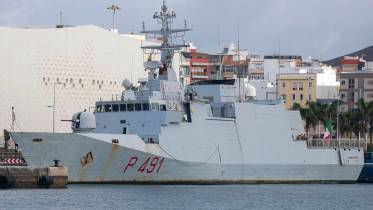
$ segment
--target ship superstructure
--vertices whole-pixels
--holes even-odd
[[[237,79],[200,81],[184,87],[177,80],[172,65],[173,53],[186,45],[171,43],[173,34],[188,31],[189,29],[171,29],[171,20],[177,15],[169,11],[164,1],[160,13],[155,13],[154,17],[161,25],[161,30],[147,31],[142,32],[156,34],[162,40],[162,44],[154,46],[144,46],[143,50],[160,50],[160,61],[153,60],[151,55],[144,65],[148,73],[148,79],[139,81],[139,86],[135,86],[128,80],[123,81],[124,90],[118,100],[96,102],[95,113],[85,112],[76,113],[72,119],[73,133],[58,134],[48,133],[29,133],[15,132],[11,133],[13,140],[18,143],[29,165],[45,165],[57,158],[62,164],[69,167],[69,181],[88,183],[100,182],[147,183],[221,183],[336,182],[356,182],[363,165],[363,150],[359,147],[354,148],[324,147],[312,147],[302,140],[297,140],[304,132],[299,112],[286,110],[281,102],[271,101],[261,102],[252,100],[250,89]]]

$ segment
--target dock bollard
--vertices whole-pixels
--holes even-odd
[[[59,161],[61,160],[54,160],[54,167],[59,167]]]

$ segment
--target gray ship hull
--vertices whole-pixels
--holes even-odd
[[[44,166],[51,165],[54,159],[59,159],[61,164],[69,168],[69,183],[153,183],[176,184],[213,184],[236,183],[354,183],[358,178],[363,166],[358,164],[345,165],[331,164],[237,164],[211,163],[210,159],[203,162],[192,162],[179,160],[161,152],[156,153],[154,148],[142,151],[112,143],[104,142],[100,140],[77,134],[20,133],[12,133],[12,137],[19,145],[28,164],[32,166]]]

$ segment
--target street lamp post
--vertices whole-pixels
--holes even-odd
[[[56,99],[56,85],[64,84],[59,82],[54,82],[53,87],[53,105],[49,106],[46,107],[53,108],[53,133],[55,133],[55,115]]]
[[[115,5],[113,5],[107,8],[109,10],[113,10],[112,26],[113,33],[115,30],[115,17],[116,11],[121,9],[121,8]]]

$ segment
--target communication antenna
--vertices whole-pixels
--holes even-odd
[[[237,55],[239,55],[240,45],[240,25],[238,22],[237,27]]]
[[[113,5],[107,8],[109,10],[113,10],[112,26],[112,30],[115,31],[115,19],[116,11],[121,9],[121,8],[115,5]]]
[[[278,74],[282,73],[280,72],[281,70],[281,56],[282,58],[281,53],[281,41],[279,38],[278,43]]]
[[[64,12],[60,11],[59,15],[60,21],[59,25],[60,24],[62,27],[63,23],[63,13]]]
[[[236,54],[238,63],[237,68],[238,77],[239,85],[239,102],[241,102],[241,78],[242,74],[241,76],[240,65],[240,25],[238,21],[237,28],[237,47]]]

